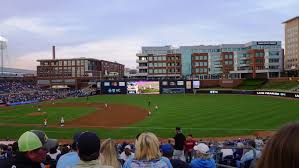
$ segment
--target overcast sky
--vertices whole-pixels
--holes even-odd
[[[76,0],[1,0],[0,9],[0,34],[8,40],[7,49],[5,53],[4,65],[8,67],[31,69],[36,69],[37,59],[51,59],[51,46],[56,45],[56,58],[70,58],[87,57],[119,62],[130,68],[136,68],[136,53],[141,51],[141,46],[157,46],[172,45],[176,46],[187,45],[204,45],[228,43],[244,43],[255,40],[277,40],[284,41],[284,30],[283,21],[299,15],[299,0],[199,0]]]

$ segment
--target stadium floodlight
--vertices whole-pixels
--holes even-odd
[[[4,67],[2,66],[4,66],[3,61],[3,51],[6,49],[7,45],[7,39],[1,36],[0,37],[0,43],[1,57],[1,75],[3,78],[4,74],[3,76],[3,71]]]

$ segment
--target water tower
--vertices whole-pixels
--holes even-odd
[[[4,64],[3,57],[3,53],[7,46],[7,39],[3,38],[5,37],[0,36],[0,45],[1,59],[1,76],[3,77],[4,76],[3,72]]]

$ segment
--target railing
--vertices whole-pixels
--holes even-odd
[[[215,155],[216,167],[227,168],[238,168],[238,167],[230,166],[232,165],[227,165],[219,163],[216,163],[220,160],[219,159],[217,154],[222,153],[221,151],[220,153],[221,149],[248,149],[253,151],[253,158],[250,164],[251,164],[249,167],[251,167],[252,164],[253,163],[255,163],[257,159],[256,150],[256,149],[250,146],[246,147],[241,147],[243,148],[232,146],[228,146],[230,147],[221,148],[223,147],[217,147],[216,153],[214,153]],[[240,163],[239,167],[240,166],[240,167],[244,167],[244,163]],[[235,159],[231,159],[233,160],[237,162]],[[236,165],[238,164],[236,163],[235,163]]]

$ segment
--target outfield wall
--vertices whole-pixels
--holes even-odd
[[[204,87],[213,85],[218,86],[220,83],[227,86],[238,85],[243,80],[204,80],[200,81],[196,80],[162,80],[160,81],[102,81],[97,83],[98,89],[98,94],[174,94],[191,93],[196,94],[200,93],[211,94],[235,94],[254,95],[271,96],[278,97],[299,98],[299,93],[284,92],[270,91],[244,90],[211,90],[207,89],[205,90],[199,89]]]
[[[266,96],[282,97],[289,98],[294,98],[299,99],[299,93],[282,92],[270,91],[260,91],[252,90],[254,91],[244,90],[199,90],[198,93],[211,94],[240,94],[249,95]]]

